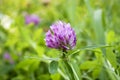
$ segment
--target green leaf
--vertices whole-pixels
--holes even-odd
[[[82,50],[87,49],[85,50],[92,49],[101,48],[112,47],[108,45],[91,45],[93,46],[88,46],[80,49],[84,49]]]
[[[93,28],[95,32],[96,36],[96,40],[98,44],[105,44],[105,37],[104,32],[102,19],[102,15],[103,13],[101,9],[97,9],[99,10],[95,10],[94,13],[93,20],[94,18],[93,24]]]
[[[107,50],[106,53],[107,58],[110,62],[112,66],[112,67],[117,68],[117,61],[116,56],[113,52],[112,50],[114,49],[110,48],[107,48],[109,49],[105,49]]]
[[[51,75],[52,80],[60,80],[60,74],[58,73],[54,74]]]
[[[14,68],[14,66],[12,65],[0,65],[0,75],[5,75],[6,74]]]
[[[101,50],[99,49],[95,49],[99,51],[99,53],[97,52],[95,52],[96,60],[96,65],[93,72],[92,73],[92,77],[95,79],[99,76],[103,65],[103,55]]]
[[[49,72],[52,74],[56,73],[58,68],[58,62],[56,61],[52,61],[51,63],[50,61],[49,68]]]
[[[89,46],[82,48],[81,48],[73,52],[70,56],[71,56],[83,50],[91,50],[101,48],[113,47],[109,45],[91,45],[93,46]]]
[[[35,59],[26,59],[22,61],[16,65],[16,71],[18,69],[22,69],[27,71],[32,72],[37,69],[39,65],[39,61]]]
[[[40,58],[41,57],[42,57],[45,51],[43,47],[39,46],[38,45],[35,49],[35,50]]]
[[[107,35],[106,41],[109,45],[110,44],[116,41],[117,39],[116,40],[116,35],[114,31],[112,30],[108,32]]]
[[[40,37],[42,32],[42,29],[39,29],[35,30],[33,38],[33,40],[37,41],[37,39],[38,41]]]
[[[68,7],[65,6],[66,11],[69,21],[70,19],[71,24],[75,24],[76,20],[76,11],[78,4],[77,6],[78,2],[79,1],[67,0],[66,0],[66,4]]]
[[[16,67],[16,71],[18,69],[22,69],[28,71],[29,67],[29,65],[31,62],[31,60],[27,60],[29,59],[25,60],[24,60],[17,64]],[[24,66],[24,67],[23,68],[23,66]]]
[[[32,57],[28,55],[24,56],[25,59],[34,59],[44,61],[48,60],[49,61],[54,61],[52,60],[57,61],[61,60],[58,58],[51,58],[47,56],[44,55],[44,57],[40,57],[38,56],[32,55]]]
[[[85,0],[85,3],[89,13],[89,15],[91,19],[91,25],[93,28],[95,35],[95,42],[96,44],[100,44],[104,45],[105,43],[105,39],[104,28],[102,27],[106,26],[102,23],[104,22],[103,15],[103,11],[100,9],[93,11],[93,10],[90,4],[89,0]],[[106,51],[105,49],[101,49],[104,55],[105,55]]]
[[[89,69],[91,69],[95,68],[97,62],[95,61],[88,61],[84,62],[83,64],[81,64],[80,68],[84,70]]]
[[[98,77],[101,71],[101,70],[103,63],[102,64],[103,58],[101,57],[103,57],[101,52],[99,50],[97,50],[101,53],[95,52],[96,59],[92,61],[87,61],[81,64],[80,67],[82,70],[88,70],[90,72],[91,70],[92,74],[92,78],[95,79]]]
[[[38,69],[40,62],[39,60],[33,59],[32,61],[34,62],[30,64],[29,68],[29,72],[33,72],[37,69]]]

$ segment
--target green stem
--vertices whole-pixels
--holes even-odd
[[[74,75],[70,65],[69,64],[67,60],[63,60],[63,66],[65,67],[65,71],[68,76],[70,80],[75,80],[74,77]]]
[[[65,50],[63,50],[62,57],[61,56],[62,60],[62,64],[64,68],[64,70],[66,74],[69,78],[69,80],[75,80],[74,77],[74,75],[70,65],[69,64],[68,56],[67,55],[67,51]]]
[[[81,75],[80,70],[78,66],[78,65],[71,61],[70,63],[69,63],[74,74],[76,80],[81,80]]]
[[[81,74],[79,68],[77,64],[74,64],[74,62],[69,60],[70,58],[67,53],[67,51],[63,50],[63,54],[61,58],[62,58],[62,63],[63,61],[62,65],[63,63],[64,70],[66,73],[66,74],[69,78],[69,80],[81,80]]]
[[[69,80],[69,77],[65,75],[66,74],[62,71],[60,70],[62,69],[58,68],[58,71],[65,80]]]
[[[111,69],[106,57],[104,57],[104,65],[108,74],[110,75],[108,76],[112,79],[110,80],[119,80],[120,78],[120,77],[118,77],[116,73],[112,70]]]

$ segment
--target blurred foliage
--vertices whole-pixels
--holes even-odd
[[[64,80],[65,78],[64,73],[64,68],[61,67],[62,63],[60,64],[59,65],[62,70],[63,70],[63,74],[59,68],[57,73],[56,71],[51,71],[52,73],[55,72],[54,74],[50,74],[48,68],[50,61],[48,60],[44,60],[50,57],[51,58],[56,58],[60,57],[61,53],[60,51],[54,49],[50,49],[45,46],[44,37],[45,37],[45,33],[53,22],[60,20],[67,22],[69,22],[74,29],[76,33],[77,37],[77,45],[75,49],[69,52],[70,53],[71,53],[81,48],[92,45],[112,45],[112,47],[110,47],[88,50],[83,50],[74,55],[71,59],[78,74],[80,73],[80,77],[84,80],[120,80],[120,45],[120,10],[120,4],[119,6],[120,0],[0,0],[0,79],[3,80]],[[25,23],[25,19],[24,17],[26,13],[29,14],[35,14],[39,16],[40,20],[40,24],[36,26],[33,24],[26,25]],[[4,53],[9,53],[14,62],[12,65],[9,61],[4,58]],[[104,57],[108,58],[107,59],[108,65],[104,62]],[[33,58],[26,58],[25,56],[32,56]],[[50,68],[56,68],[56,66]],[[45,58],[45,59],[41,59],[42,57]],[[36,56],[39,58],[34,58]],[[58,66],[58,62],[56,65]],[[55,65],[55,64],[51,64],[51,65]],[[76,67],[76,65],[78,66],[80,67]]]

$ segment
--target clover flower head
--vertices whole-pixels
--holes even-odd
[[[46,46],[48,46],[48,47],[57,49],[64,50],[64,51],[69,50],[74,48],[76,44],[76,35],[74,30],[72,29],[70,24],[69,23],[61,22],[63,21],[59,21],[55,23],[50,26],[50,28],[46,34],[45,43],[46,41]]]

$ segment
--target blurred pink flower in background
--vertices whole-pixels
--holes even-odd
[[[33,23],[34,25],[38,25],[40,23],[40,19],[39,16],[38,16],[34,14],[28,15],[30,14],[26,14],[25,17],[25,24],[29,24]]]
[[[14,62],[12,58],[9,53],[5,53],[3,56],[4,60],[10,63],[10,64],[14,64]]]

